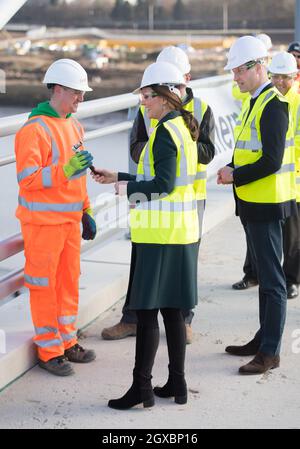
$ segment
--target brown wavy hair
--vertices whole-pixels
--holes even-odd
[[[188,111],[183,108],[183,105],[181,100],[175,93],[171,92],[167,86],[159,85],[151,85],[151,89],[160,96],[166,99],[169,106],[171,110],[175,110],[180,112],[184,120],[185,124],[188,129],[193,140],[197,142],[199,135],[199,126],[198,122],[191,112]]]

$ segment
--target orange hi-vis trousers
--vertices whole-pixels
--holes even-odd
[[[81,239],[79,223],[69,223],[57,225],[35,225],[22,223],[21,227],[24,240],[25,260],[26,258],[24,273],[25,285],[30,291],[30,299],[31,313],[36,335],[34,341],[38,348],[38,358],[45,362],[52,358],[63,355],[64,351],[77,343],[76,330],[76,323],[78,311],[80,263],[80,249]]]

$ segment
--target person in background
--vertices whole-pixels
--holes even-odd
[[[34,342],[37,347],[39,366],[54,375],[67,376],[74,373],[72,365],[68,362],[87,363],[95,359],[94,351],[82,348],[77,342],[76,325],[78,310],[80,263],[80,221],[83,223],[83,239],[95,239],[96,227],[86,188],[86,169],[91,166],[93,157],[82,147],[83,129],[79,122],[71,115],[77,111],[79,103],[83,101],[85,92],[92,90],[88,85],[87,74],[81,65],[71,59],[60,59],[51,64],[46,73],[43,82],[50,90],[50,100],[40,104],[32,110],[28,120],[16,134],[15,147],[17,175],[19,186],[18,205],[16,215],[20,221],[24,242],[25,258],[24,279],[30,293],[31,314],[35,330]]]
[[[284,52],[280,52],[273,57],[271,64],[269,68],[271,79],[273,84],[288,101],[290,106],[294,129],[295,153],[296,191],[296,197],[298,214],[287,218],[284,223],[283,228],[283,250],[284,254],[283,261],[283,269],[285,274],[287,287],[287,296],[289,300],[297,297],[299,293],[300,275],[300,96],[296,82],[297,72],[297,63],[294,57],[291,53]]]
[[[288,49],[287,51],[292,54],[295,58],[297,63],[297,74],[295,80],[295,88],[297,85],[298,91],[299,94],[300,92],[300,43],[296,41],[289,44]]]
[[[265,46],[257,39],[251,36],[245,36],[237,39],[230,49],[225,70],[232,70],[236,81],[243,92],[249,92],[251,96],[244,103],[234,131],[235,145],[232,163],[218,170],[218,184],[233,184],[238,213],[247,233],[251,256],[255,261],[259,285],[259,316],[260,326],[253,339],[245,345],[227,346],[225,350],[229,354],[239,356],[255,356],[252,360],[238,369],[241,375],[254,374],[261,374],[280,366],[280,349],[283,331],[285,325],[287,296],[285,275],[281,264],[283,248],[282,237],[282,222],[297,213],[295,197],[295,164],[294,131],[287,101],[269,81],[265,60],[267,53]]]
[[[127,194],[130,203],[135,205],[130,211],[131,234],[133,245],[128,294],[129,298],[129,308],[136,311],[138,321],[136,337],[135,364],[133,372],[133,382],[129,390],[121,398],[110,400],[108,406],[115,409],[127,409],[141,403],[146,407],[154,406],[154,395],[165,398],[174,397],[176,403],[183,404],[187,403],[187,387],[184,375],[186,343],[186,331],[182,310],[192,309],[197,303],[197,266],[199,231],[195,180],[197,173],[198,157],[197,152],[198,124],[193,115],[182,107],[181,94],[177,86],[184,83],[182,74],[174,65],[167,62],[157,62],[152,64],[145,70],[140,87],[134,93],[140,93],[142,103],[149,118],[158,122],[140,156],[136,176],[97,169],[100,175],[93,175],[95,180],[105,183],[116,182],[116,194]],[[152,369],[159,342],[158,311],[160,310],[163,317],[167,341],[169,361],[169,375],[167,383],[162,387],[151,388]]]
[[[199,246],[202,232],[202,227],[206,197],[206,179],[207,175],[206,170],[207,164],[211,162],[215,154],[214,138],[215,128],[215,124],[213,114],[210,106],[198,97],[194,97],[192,89],[186,86],[191,79],[191,66],[187,54],[180,48],[174,46],[164,47],[157,57],[157,62],[167,62],[175,65],[183,75],[184,83],[179,86],[184,109],[192,113],[197,120],[200,126],[199,136],[197,141],[198,155],[198,170],[196,183],[197,191],[197,202],[200,230]],[[158,123],[157,119],[150,119],[147,115],[144,105],[141,105],[138,110],[130,136],[130,153],[133,160],[138,164],[141,153],[149,138]],[[128,308],[128,303],[129,299],[127,294],[122,311],[121,321],[109,328],[104,328],[101,335],[104,340],[115,340],[135,335],[137,319],[135,311]],[[193,338],[191,325],[193,316],[192,310],[184,310],[187,337],[186,342],[190,344]]]

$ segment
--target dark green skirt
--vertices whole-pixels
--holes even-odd
[[[129,308],[135,310],[144,309],[171,308],[190,309],[194,308],[197,303],[197,266],[199,242],[186,245],[169,245],[147,244],[133,243],[128,292]]]

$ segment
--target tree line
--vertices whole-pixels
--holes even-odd
[[[138,0],[134,3],[127,0],[75,0],[71,3],[64,0],[29,0],[13,18],[14,22],[33,23],[44,24],[48,26],[95,26],[103,28],[111,28],[116,27],[120,28],[147,29],[151,20],[155,29],[177,28],[192,29],[223,29],[223,23],[224,5],[227,5],[228,28],[289,28],[294,26],[294,14],[295,0],[159,0]]]

